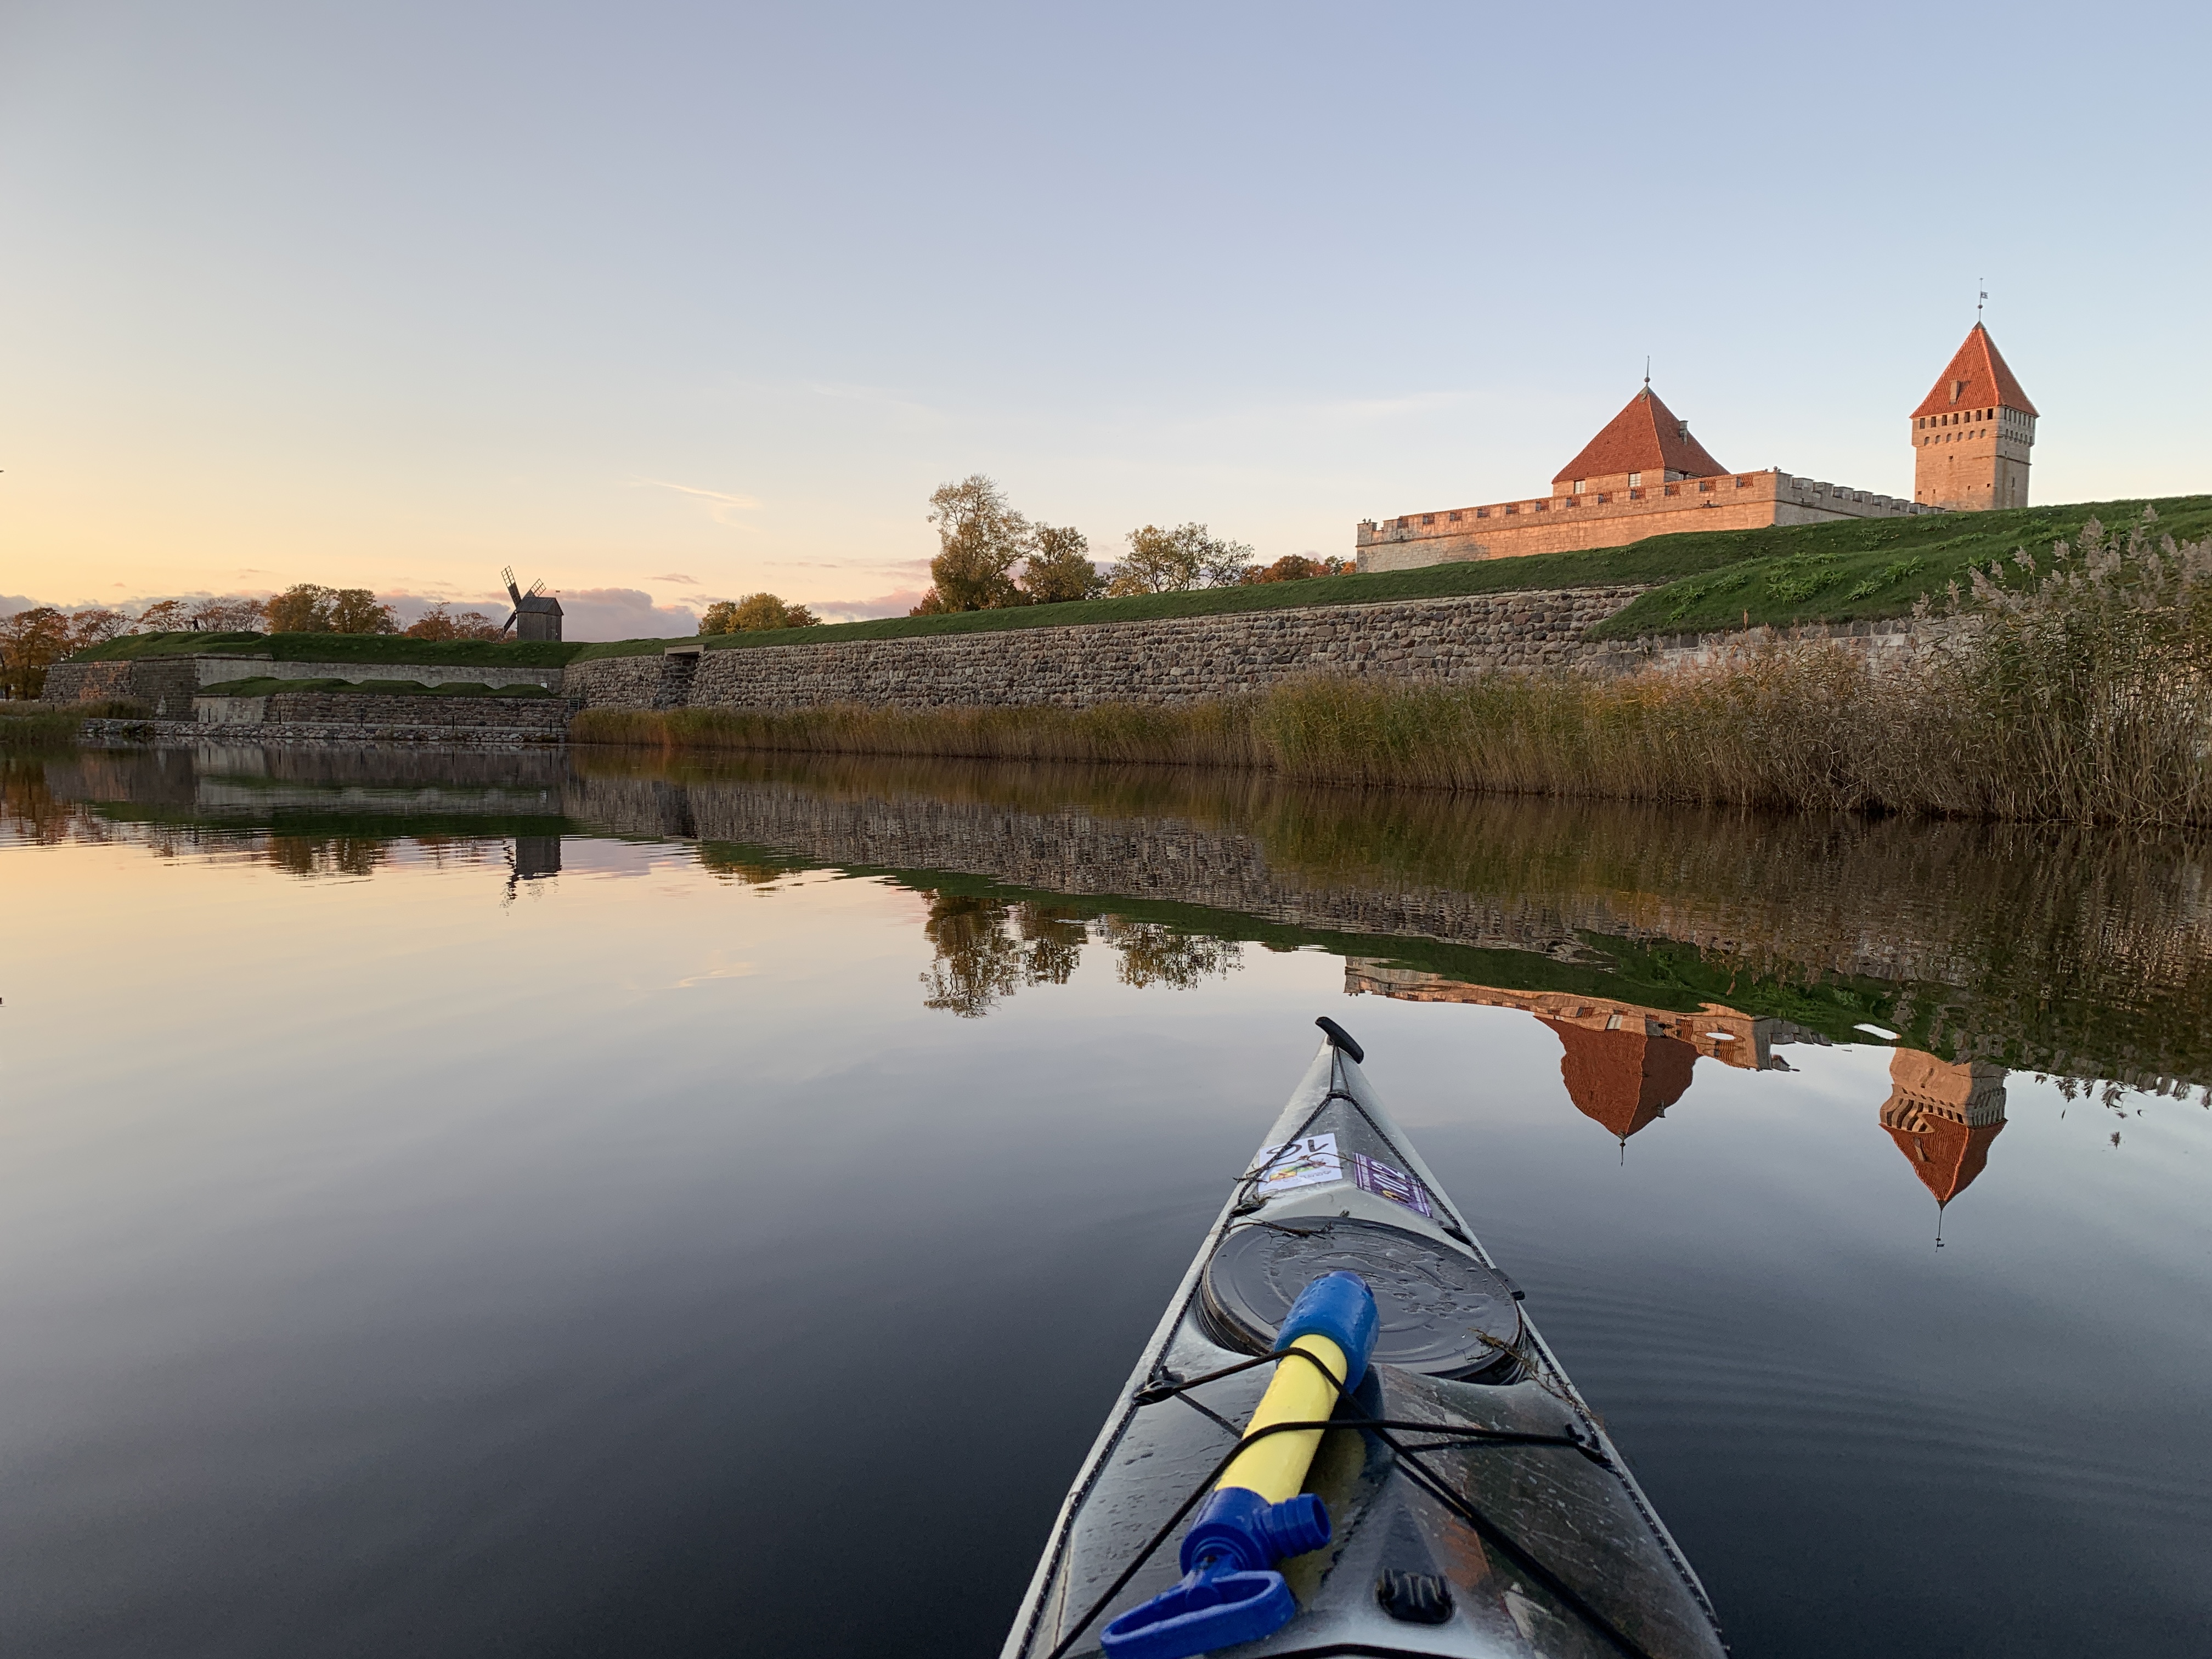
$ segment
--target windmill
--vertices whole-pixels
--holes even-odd
[[[558,599],[545,594],[543,579],[533,582],[526,592],[519,587],[512,567],[502,568],[502,578],[514,609],[500,629],[503,638],[510,628],[515,629],[517,639],[526,641],[561,641],[562,609]]]

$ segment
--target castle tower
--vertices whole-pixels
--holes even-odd
[[[2029,451],[2033,442],[2037,413],[1985,328],[1978,321],[1929,393],[1912,414],[1912,441],[1916,448],[1915,503],[1949,510],[1986,510],[2028,505]]]
[[[1989,1147],[2005,1125],[2007,1068],[1994,1062],[1978,1060],[1953,1064],[1922,1051],[1899,1048],[1892,1053],[1893,1092],[1880,1109],[1880,1121],[1942,1208],[1972,1182],[1984,1167]]]

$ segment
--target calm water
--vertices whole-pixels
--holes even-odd
[[[781,763],[678,769],[608,757],[309,756],[215,750],[66,755],[1,761],[0,1650],[13,1656],[963,1655],[995,1651],[1069,1477],[1222,1196],[1334,1015],[1368,1046],[1369,1074],[1504,1264],[1705,1577],[1741,1656],[2201,1654],[2212,1619],[2211,1328],[2212,860],[2204,849],[2076,836],[1328,794],[1154,774]]]

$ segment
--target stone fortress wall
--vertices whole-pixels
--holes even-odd
[[[1012,706],[1083,707],[1109,702],[1174,703],[1263,691],[1286,680],[1320,672],[1349,673],[1387,682],[1460,683],[1492,672],[1569,666],[1584,653],[1582,635],[1645,589],[1625,586],[1474,596],[810,645],[764,645],[702,651],[696,641],[671,649],[654,668],[653,659],[611,659],[572,665],[563,690],[588,707],[699,707],[763,710],[855,702],[904,708]]]
[[[1620,586],[1297,608],[1255,613],[809,645],[769,645],[703,650],[690,641],[658,656],[605,659],[572,665],[562,690],[583,708],[707,708],[761,712],[848,703],[905,708],[1054,705],[1073,708],[1111,702],[1176,703],[1261,692],[1293,678],[1339,673],[1387,684],[1462,684],[1492,672],[1565,670],[1604,675],[1703,666],[1771,636],[1763,629],[1591,641],[1586,633],[1647,589]],[[1903,620],[1804,628],[1791,636],[1833,640],[1883,659],[1925,647],[1942,626]]]
[[[372,685],[378,680],[410,681],[427,685],[483,683],[491,676],[498,685],[529,684],[557,693],[565,671],[561,666],[523,667],[388,663],[281,661],[266,655],[226,653],[56,664],[49,672],[44,700],[58,703],[130,698],[147,702],[156,719],[190,720],[201,687],[249,678],[336,679]]]
[[[118,698],[144,702],[162,738],[212,737],[213,728],[257,726],[303,741],[410,733],[410,740],[443,741],[436,733],[467,730],[476,740],[544,742],[575,708],[711,708],[764,712],[850,703],[906,709],[1024,706],[1087,707],[1115,701],[1170,705],[1261,692],[1298,678],[1335,674],[1385,684],[1461,684],[1492,673],[1566,670],[1602,675],[1705,667],[1771,636],[1762,629],[1591,641],[1588,632],[1648,589],[1626,586],[1293,608],[1247,613],[811,644],[764,644],[712,649],[693,638],[655,653],[574,662],[558,672],[556,697],[432,697],[307,691],[245,698],[207,695],[199,686],[241,678],[230,658],[211,674],[188,658],[57,665],[48,681],[52,703]],[[1833,640],[1884,659],[1924,647],[1944,625],[1902,620],[1802,628],[1792,637]],[[412,671],[387,665],[391,678]]]

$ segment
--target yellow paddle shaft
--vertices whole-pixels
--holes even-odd
[[[1327,1377],[1312,1362],[1286,1358],[1279,1362],[1247,1429],[1248,1437],[1275,1423],[1328,1420],[1337,1401],[1337,1386],[1346,1374],[1346,1358],[1338,1344],[1324,1335],[1309,1334],[1297,1338],[1291,1346],[1312,1355],[1328,1369]],[[1272,1504],[1282,1502],[1299,1493],[1324,1431],[1288,1431],[1261,1438],[1239,1453],[1220,1478],[1216,1489],[1239,1487],[1253,1491]]]

